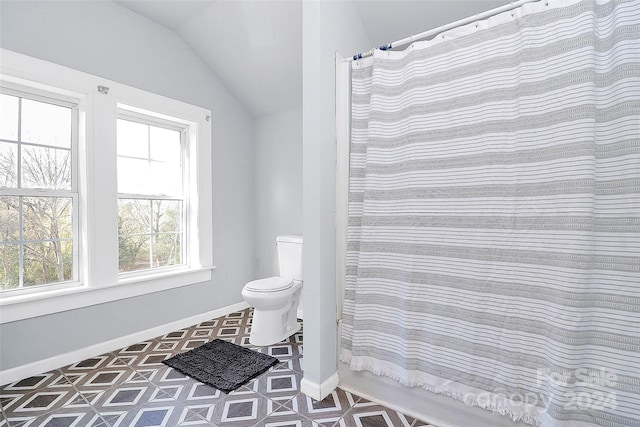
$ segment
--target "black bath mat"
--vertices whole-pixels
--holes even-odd
[[[209,385],[226,393],[233,391],[264,372],[279,362],[278,359],[220,339],[217,339],[184,353],[179,354],[163,361],[163,363],[201,382]]]

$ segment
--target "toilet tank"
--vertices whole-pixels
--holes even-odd
[[[285,278],[289,278],[297,280],[302,280],[302,250],[303,240],[302,236],[277,236],[276,241],[278,253],[279,269],[279,275]]]

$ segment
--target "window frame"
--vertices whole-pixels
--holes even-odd
[[[2,142],[15,143],[17,147],[16,170],[16,188],[0,188],[0,196],[17,197],[58,197],[71,198],[72,202],[71,217],[71,239],[59,239],[72,241],[72,267],[70,280],[34,285],[24,286],[24,251],[19,249],[19,287],[1,292],[3,299],[15,295],[25,295],[42,292],[45,287],[47,291],[80,286],[82,282],[80,275],[81,255],[79,234],[80,230],[79,222],[78,167],[79,112],[79,99],[33,87],[25,86],[9,82],[2,82],[0,93],[16,97],[63,107],[70,109],[71,141],[68,150],[71,155],[71,185],[69,190],[57,189],[27,188],[22,187],[22,166],[22,146],[61,149],[59,147],[43,144],[24,142],[21,137],[22,101],[19,101],[18,126],[17,141],[5,140]],[[19,248],[23,248],[25,240],[23,236],[23,214],[19,212],[19,237],[17,241]],[[56,239],[41,240],[41,242],[52,242]],[[22,201],[19,202],[20,210],[22,212]]]
[[[174,265],[130,271],[119,271],[120,278],[125,279],[131,277],[142,277],[151,273],[176,270],[182,269],[190,266],[189,235],[190,228],[188,218],[190,204],[189,193],[189,176],[186,165],[186,153],[189,128],[183,124],[173,121],[153,116],[151,111],[144,114],[119,108],[117,112],[117,120],[121,119],[131,121],[137,123],[178,131],[180,134],[180,166],[182,182],[180,198],[171,195],[126,193],[117,192],[118,201],[122,199],[141,200],[180,200],[182,203],[181,216],[182,214],[182,225],[181,263]],[[151,245],[153,245],[153,239],[151,239]]]
[[[0,295],[0,324],[134,297],[204,282],[211,283],[213,266],[212,139],[211,111],[203,108],[96,76],[0,48],[0,87],[21,86],[33,91],[41,91],[78,101],[78,131],[76,170],[78,198],[76,205],[78,220],[78,285],[53,289],[48,286],[43,287],[42,291],[16,295]],[[185,156],[183,170],[189,180],[188,194],[183,194],[191,206],[185,219],[189,230],[185,230],[190,264],[179,268],[160,271],[149,270],[140,275],[120,275],[118,271],[117,192],[116,116],[121,109],[129,113],[150,114],[157,119],[174,121],[188,128],[188,135],[185,139]]]

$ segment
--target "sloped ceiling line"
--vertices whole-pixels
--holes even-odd
[[[254,118],[302,107],[302,0],[113,0],[118,4],[174,31],[205,63]],[[504,0],[356,0],[352,2],[373,45],[377,46],[437,27],[509,3]],[[354,52],[339,52],[345,56]]]

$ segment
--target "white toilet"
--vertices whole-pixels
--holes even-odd
[[[242,291],[242,295],[246,302],[254,308],[253,319],[249,341],[252,345],[261,346],[271,345],[281,341],[299,331],[301,327],[297,320],[297,313],[302,287],[302,250],[303,240],[301,236],[279,236],[276,238],[279,266],[279,276],[252,281],[246,284]]]

